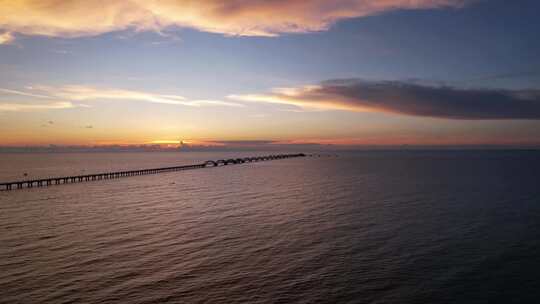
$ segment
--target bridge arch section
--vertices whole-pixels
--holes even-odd
[[[218,166],[217,162],[210,160],[209,160],[205,162],[204,165],[206,167],[214,167]]]

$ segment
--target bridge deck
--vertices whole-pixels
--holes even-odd
[[[264,156],[229,159],[225,160],[210,161],[200,164],[178,166],[146,169],[123,171],[111,172],[83,175],[57,177],[38,179],[17,181],[0,183],[0,190],[8,190],[28,188],[49,186],[54,185],[74,183],[90,181],[113,179],[124,177],[144,175],[178,171],[187,170],[198,169],[223,165],[236,164],[240,164],[248,162],[253,162],[273,160],[307,156],[302,153],[300,154],[284,154]]]

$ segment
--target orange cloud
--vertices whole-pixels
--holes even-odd
[[[12,33],[10,32],[5,32],[0,34],[0,45],[3,44],[10,44],[14,39],[14,37]]]
[[[338,0],[334,1],[318,0],[232,0],[228,1],[212,0],[121,0],[95,1],[71,0],[62,1],[54,0],[0,0],[0,29],[5,30],[8,36],[13,32],[31,35],[74,37],[97,35],[108,32],[129,29],[159,31],[171,26],[183,27],[228,35],[253,36],[274,36],[284,33],[300,33],[326,30],[334,23],[343,19],[367,16],[399,9],[425,9],[449,7],[460,7],[474,0]]]

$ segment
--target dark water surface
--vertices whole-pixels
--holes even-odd
[[[371,152],[345,153],[333,158],[302,158],[59,186],[0,192],[0,303],[502,303],[540,303],[540,152],[528,151],[432,151],[428,152]],[[0,162],[0,180],[18,179],[22,170],[37,176],[115,169],[153,167],[157,164],[186,163],[212,158],[217,155],[190,153],[89,154],[38,155],[5,155]]]

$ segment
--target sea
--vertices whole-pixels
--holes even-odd
[[[0,303],[540,303],[540,150],[477,150],[417,151],[399,150],[319,153],[313,157],[287,159],[54,186],[0,192]],[[199,163],[208,160],[268,154],[261,152],[183,152],[119,153],[0,153],[0,182],[26,179]]]

